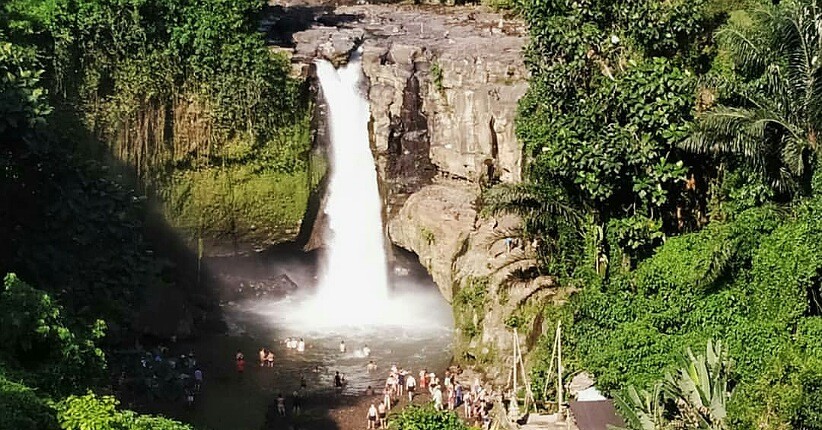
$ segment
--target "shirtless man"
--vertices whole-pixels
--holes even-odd
[[[378,414],[377,409],[373,403],[372,403],[368,411],[367,418],[367,429],[371,430],[376,428],[377,412]]]
[[[380,423],[380,428],[383,429],[386,427],[386,406],[384,403],[380,403],[378,407],[378,411]],[[390,406],[387,408],[390,409]]]

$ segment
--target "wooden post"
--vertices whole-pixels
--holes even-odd
[[[516,400],[517,390],[517,362],[518,364],[517,356],[517,330],[518,329],[514,328],[514,334],[513,339],[514,337],[513,356],[513,381],[514,397]]]
[[[563,397],[564,395],[563,390],[562,369],[561,334],[561,321],[559,321],[557,327],[557,357],[558,365],[557,370],[558,382],[557,380],[558,388],[558,417],[560,421],[564,421],[565,417],[564,409],[563,404]]]

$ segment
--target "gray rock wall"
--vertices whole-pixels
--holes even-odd
[[[446,299],[453,303],[458,327],[458,358],[468,357],[487,364],[486,372],[504,379],[506,362],[512,348],[510,328],[505,324],[527,304],[556,294],[552,278],[539,278],[517,283],[508,281],[511,271],[526,270],[536,265],[531,244],[520,244],[513,251],[506,248],[503,237],[520,227],[516,218],[483,219],[476,204],[482,183],[501,181],[513,182],[521,180],[522,150],[513,130],[518,99],[527,91],[527,71],[521,55],[525,40],[523,27],[519,22],[503,20],[500,15],[471,8],[425,8],[371,5],[337,7],[334,16],[355,17],[335,26],[314,26],[294,35],[296,59],[306,64],[312,58],[323,57],[340,64],[359,45],[362,49],[363,71],[368,80],[367,93],[371,110],[370,131],[386,207],[387,240],[417,254]],[[461,290],[468,291],[482,285],[482,301],[468,304],[455,300]],[[539,319],[530,330],[541,330]],[[327,16],[322,22],[339,21]]]

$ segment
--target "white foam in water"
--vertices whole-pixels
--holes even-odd
[[[363,78],[360,57],[355,53],[347,65],[337,70],[327,61],[321,60],[316,61],[317,74],[328,109],[331,143],[331,166],[327,201],[325,211],[330,229],[316,297],[305,306],[303,314],[313,325],[326,326],[383,324],[389,311],[387,267],[383,233],[381,199],[379,195],[375,162],[370,147],[368,128],[370,115],[368,102],[359,89]]]

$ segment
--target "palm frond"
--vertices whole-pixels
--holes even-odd
[[[790,194],[799,189],[798,182],[808,180],[806,173],[813,158],[808,156],[808,150],[819,152],[816,134],[822,127],[822,25],[816,1],[794,1],[765,7],[752,14],[752,25],[732,25],[718,33],[719,40],[733,53],[736,69],[742,71],[742,83],[725,83],[731,89],[735,106],[721,105],[701,114],[694,132],[679,146],[688,151],[718,156],[732,154],[756,171],[764,174],[773,188],[780,193]]]
[[[504,183],[491,188],[483,196],[484,207],[483,212],[490,215],[513,214],[530,220],[539,221],[547,217],[560,217],[568,221],[577,222],[580,218],[579,211],[566,202],[559,199],[555,190],[546,187],[528,183],[522,183],[514,184]]]

